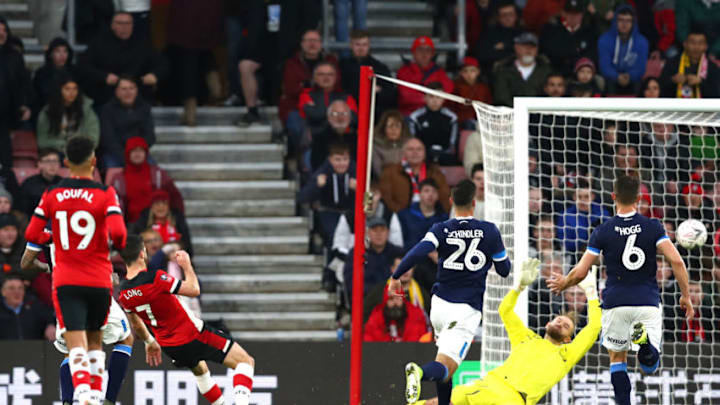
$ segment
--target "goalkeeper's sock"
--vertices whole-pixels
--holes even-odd
[[[65,358],[62,362],[60,366],[60,380],[61,402],[64,403],[73,403],[73,385],[71,371],[70,373],[69,359]]]
[[[445,382],[437,382],[438,405],[450,405],[451,396],[452,390],[452,380]]]
[[[637,354],[637,358],[641,368],[645,374],[651,374],[655,372],[659,366],[660,358],[658,350],[647,339],[646,343],[640,345],[640,348]]]
[[[130,358],[132,354],[132,346],[121,344],[116,344],[110,356],[108,367],[108,381],[105,395],[105,399],[113,403],[117,401],[117,397],[127,372]]]
[[[443,364],[437,361],[433,361],[422,366],[421,368],[423,372],[421,380],[424,381],[430,381],[441,382],[446,379],[448,375],[448,371],[447,367]]]
[[[617,405],[630,405],[631,383],[627,371],[627,363],[623,362],[619,363],[614,363],[610,364],[611,380],[613,386]]]

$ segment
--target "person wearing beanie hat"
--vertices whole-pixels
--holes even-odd
[[[598,51],[599,69],[606,82],[606,89],[609,94],[636,94],[638,90],[645,72],[648,58],[649,46],[648,40],[640,33],[635,12],[630,5],[622,4],[617,9],[610,29],[601,35],[598,41]]]
[[[14,215],[8,213],[6,214],[0,214],[0,267],[2,274],[6,274],[10,272],[21,272],[20,262],[24,249],[25,242],[19,234],[19,224]]]
[[[487,104],[492,104],[492,96],[489,86],[480,80],[480,69],[478,59],[469,56],[464,58],[463,63],[454,84],[454,89],[453,94],[468,99],[480,101]],[[449,103],[448,107],[457,115],[458,121],[462,129],[475,129],[476,125],[476,115],[473,107],[469,105],[465,105],[457,103]]]
[[[432,82],[437,82],[441,83],[444,91],[451,94],[453,90],[453,83],[449,78],[444,69],[434,63],[435,52],[435,48],[433,40],[426,36],[420,36],[415,39],[411,47],[411,51],[413,56],[413,61],[407,63],[397,71],[397,79],[425,86]],[[424,105],[424,96],[422,92],[403,86],[398,86],[398,109],[406,116]]]
[[[602,96],[602,89],[599,83],[603,79],[596,76],[596,68],[594,63],[590,58],[584,57],[579,59],[575,64],[574,71],[575,79],[575,83],[592,87],[592,97],[598,97]]]
[[[170,196],[168,192],[162,189],[158,189],[153,191],[150,197],[151,205],[140,214],[139,218],[131,227],[131,231],[138,234],[147,229],[151,229],[159,233],[163,240],[163,244],[174,242],[180,243],[184,249],[192,256],[193,252],[189,227],[183,213],[179,211],[172,209],[170,205]]]

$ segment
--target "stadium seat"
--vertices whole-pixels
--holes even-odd
[[[11,132],[11,137],[13,153],[13,159],[24,159],[37,161],[38,157],[38,148],[34,132],[18,130]]]
[[[37,166],[37,162],[35,159],[22,157],[23,158],[14,158],[13,161],[13,167],[16,168],[34,168]]]
[[[71,176],[70,171],[70,169],[66,167],[63,167],[59,169],[58,175],[64,178],[69,177]],[[100,183],[102,183],[102,178],[98,169],[96,167],[93,174],[93,181]]]
[[[106,171],[104,184],[110,186],[114,186],[116,179],[123,175],[123,168],[108,168]]]
[[[440,166],[441,171],[442,171],[446,178],[446,180],[449,186],[452,187],[458,184],[463,179],[467,178],[467,175],[463,166]]]
[[[460,135],[458,147],[458,156],[461,162],[462,161],[464,160],[464,153],[467,141],[474,131],[470,130],[462,130],[461,132],[460,130]]]
[[[39,173],[39,168],[32,166],[34,167],[13,167],[13,170],[17,179],[18,184],[22,184],[27,178]]]

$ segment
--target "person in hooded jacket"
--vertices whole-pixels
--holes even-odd
[[[365,325],[364,332],[363,341],[370,342],[418,342],[427,332],[427,326],[425,314],[422,309],[413,305],[403,297],[397,296],[390,297],[387,292],[387,287],[383,296],[383,302],[374,308]]]
[[[79,75],[76,67],[73,62],[74,52],[65,38],[57,37],[50,42],[45,53],[45,63],[34,72],[33,83],[34,96],[33,103],[33,113],[36,118],[41,109],[47,104],[51,96],[53,89],[59,84],[59,80],[63,77],[73,77],[77,79]]]
[[[634,11],[630,5],[620,5],[617,9],[610,29],[600,36],[598,43],[599,66],[601,75],[605,78],[607,92],[611,94],[633,94],[637,93],[646,69],[649,47],[647,39],[639,32]]]

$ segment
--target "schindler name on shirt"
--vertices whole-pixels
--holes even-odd
[[[627,227],[622,227],[616,226],[615,225],[614,230],[620,234],[620,236],[626,236],[639,233],[642,232],[642,227],[638,224],[635,225]]]
[[[456,230],[449,233],[447,237],[450,238],[483,238],[483,230],[477,229],[470,230]]]

